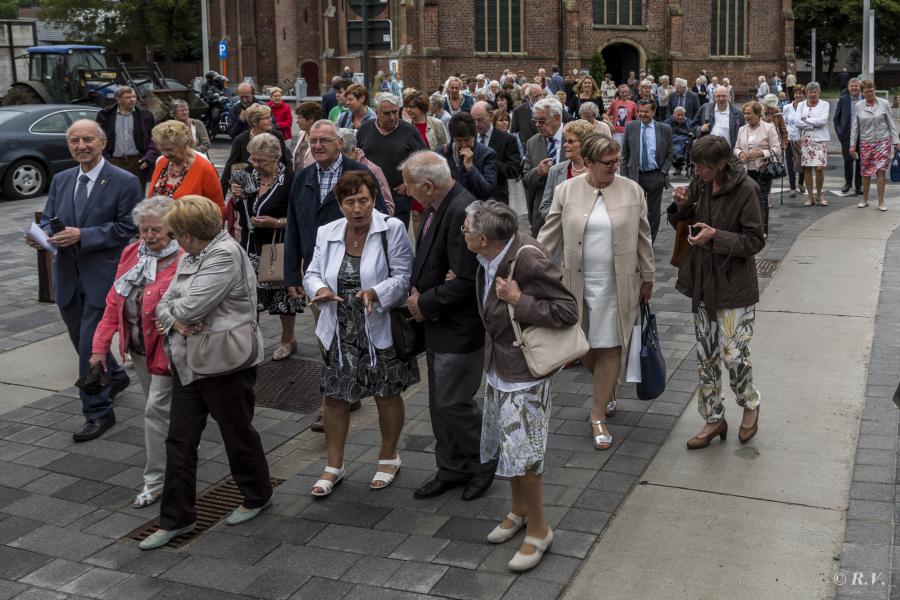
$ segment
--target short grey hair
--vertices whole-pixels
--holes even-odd
[[[435,107],[443,107],[444,103],[444,96],[437,92],[430,95],[429,100],[430,106]]]
[[[156,195],[140,201],[132,210],[132,218],[134,223],[139,226],[143,219],[147,217],[157,217],[162,219],[174,203],[173,199],[167,196],[160,195]]]
[[[95,130],[95,134],[101,139],[107,139],[106,133],[96,120],[91,119],[80,119],[71,124],[66,131],[66,136],[68,139],[71,130],[78,126],[90,125]]]
[[[660,83],[664,81],[669,82],[670,80],[669,76],[667,75],[661,75],[659,78]]]
[[[333,131],[334,135],[339,135],[339,131],[338,128],[334,122],[328,119],[321,119],[314,122],[310,128],[310,132],[314,129],[325,126],[329,127]]]
[[[395,95],[390,93],[384,92],[375,97],[373,103],[376,109],[380,109],[381,105],[385,103],[389,103],[401,108],[402,102],[399,97]]]
[[[777,109],[779,105],[779,101],[778,97],[774,94],[771,93],[764,96],[762,100],[762,103],[764,107],[776,108]]]
[[[398,166],[399,170],[408,174],[415,183],[420,184],[429,181],[438,188],[448,187],[453,184],[453,178],[447,160],[441,155],[429,150],[421,150],[412,154]]]
[[[590,113],[594,118],[598,117],[599,113],[599,109],[598,105],[593,102],[584,102],[579,108],[579,116],[586,117],[586,113]]]
[[[178,109],[183,108],[190,108],[187,102],[183,100],[179,99],[171,100],[170,107],[170,111],[173,116],[176,113]]]
[[[281,145],[276,137],[269,133],[262,133],[253,137],[247,145],[248,152],[252,154],[256,153],[261,154],[273,160],[279,160],[282,155]]]
[[[357,146],[357,131],[349,128],[340,128],[338,131],[338,135],[342,138],[343,142],[342,152],[347,153],[352,152]]]
[[[673,114],[686,114],[686,110],[683,106],[679,106],[674,109]]]
[[[858,78],[854,78],[856,77],[852,78],[848,81],[848,85],[855,82],[860,84],[863,82]]]
[[[132,93],[136,94],[135,89],[130,86],[124,85],[117,88],[114,93],[114,99],[118,99],[126,93]]]
[[[807,94],[811,92],[811,91],[815,91],[821,93],[821,87],[819,83],[814,81],[809,83],[805,86],[805,90]]]
[[[518,214],[507,205],[494,200],[488,201],[476,201],[469,204],[465,210],[467,217],[469,231],[474,234],[483,235],[490,241],[496,241],[505,242],[512,238],[519,230]]]
[[[524,86],[526,94],[533,89],[537,90],[543,94],[544,92],[540,85],[532,83],[529,83]]]
[[[562,106],[558,99],[554,97],[546,97],[536,102],[533,107],[533,111],[546,111],[550,117],[561,117],[562,113]]]
[[[674,85],[687,87],[687,80],[686,80],[682,78],[676,78],[674,81]]]

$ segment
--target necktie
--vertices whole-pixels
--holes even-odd
[[[433,218],[435,214],[435,211],[429,208],[428,213],[422,229],[422,236],[424,236],[428,231],[432,222]]]
[[[678,98],[678,105],[679,107],[683,107],[684,105],[684,95],[679,95]]]
[[[642,130],[641,151],[640,162],[641,160],[640,169],[642,171],[650,171],[649,146],[647,134],[650,128],[646,125],[641,125]]]
[[[482,145],[487,145],[486,136],[484,133],[481,133],[479,139],[479,143]]]
[[[549,158],[556,162],[557,154],[556,143],[555,138],[550,137],[548,141],[547,154]]]
[[[74,214],[76,225],[80,225],[81,223],[82,212],[87,200],[87,183],[91,180],[86,174],[82,173],[79,177],[75,193],[74,208]]]

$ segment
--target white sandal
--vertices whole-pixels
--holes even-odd
[[[504,543],[513,537],[524,525],[526,520],[526,516],[519,516],[512,512],[507,514],[506,518],[514,523],[513,527],[507,529],[501,527],[502,523],[493,529],[487,536],[487,541],[494,544]]]
[[[398,453],[395,459],[385,460],[378,460],[379,465],[395,467],[394,473],[390,473],[382,471],[376,471],[370,484],[370,488],[376,490],[385,488],[391,485],[397,473],[398,473],[402,463]],[[383,485],[373,485],[377,482],[383,482]]]
[[[144,508],[150,506],[160,500],[163,488],[163,483],[159,483],[151,486],[145,485],[140,493],[135,498],[132,505],[133,508]]]
[[[323,472],[331,474],[336,476],[336,480],[332,481],[324,478],[318,480],[310,491],[311,495],[318,497],[323,497],[331,494],[335,486],[341,483],[345,475],[345,470],[343,467],[337,468],[326,466]],[[316,488],[319,488],[323,490],[322,492],[316,492]]]
[[[518,572],[526,571],[531,569],[538,565],[547,549],[549,548],[553,541],[553,533],[552,529],[548,529],[548,533],[546,537],[542,539],[531,536],[526,536],[522,544],[529,544],[535,548],[534,554],[525,554],[518,550],[513,558],[509,561],[508,566],[510,570]]]

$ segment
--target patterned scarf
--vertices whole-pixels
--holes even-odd
[[[159,251],[155,252],[148,249],[145,243],[141,241],[138,252],[138,262],[114,282],[114,289],[122,296],[127,297],[134,287],[144,286],[150,282],[155,282],[158,260],[169,257],[180,249],[178,244],[173,238],[166,247]]]

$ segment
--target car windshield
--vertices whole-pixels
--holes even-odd
[[[20,116],[24,113],[17,111],[5,110],[0,112],[0,125],[10,121],[15,118]]]
[[[78,50],[69,55],[68,64],[70,71],[81,66],[87,67],[93,70],[102,70],[107,68],[107,61],[104,53],[96,50],[88,51]]]

